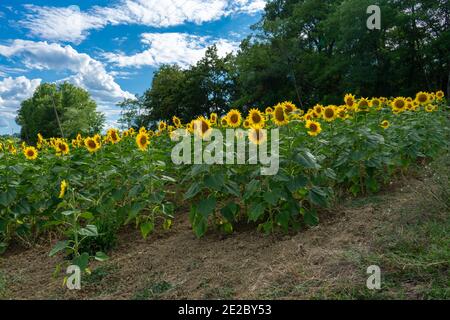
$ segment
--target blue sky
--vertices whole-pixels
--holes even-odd
[[[200,59],[208,46],[216,44],[221,55],[237,50],[240,40],[250,33],[250,26],[259,20],[266,0],[115,0],[111,1],[99,0],[72,1],[62,0],[1,0],[0,5],[0,134],[20,131],[14,120],[21,101],[31,96],[36,87],[43,82],[55,82],[68,81],[88,90],[102,112],[107,116],[107,126],[114,126],[119,114],[116,103],[126,98],[131,98],[136,94],[142,94],[151,84],[153,72],[163,63],[176,63],[186,68]]]

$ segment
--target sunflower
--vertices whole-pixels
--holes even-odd
[[[211,113],[209,119],[210,123],[215,125],[217,122],[218,117],[217,113]]]
[[[227,115],[228,125],[234,128],[239,127],[242,121],[242,117],[240,112],[238,110],[234,109],[233,109],[229,111]]]
[[[173,116],[172,118],[172,122],[176,128],[180,128],[182,125],[181,126],[181,121],[177,116]]]
[[[380,99],[376,98],[372,98],[370,102],[370,106],[377,109],[377,110],[381,109],[382,106],[381,103]]]
[[[265,129],[257,128],[251,128],[248,133],[249,141],[256,145],[259,145],[267,141],[267,133]]]
[[[398,97],[394,99],[391,105],[394,112],[399,112],[404,111],[404,110],[406,107],[406,102],[405,98],[401,97]]]
[[[361,98],[358,103],[357,106],[357,111],[360,112],[365,112],[369,111],[370,104],[369,100],[365,98]]]
[[[69,154],[70,150],[68,144],[65,142],[61,140],[60,140],[56,142],[55,145],[56,152],[59,154],[65,155]]]
[[[336,106],[332,106],[332,105],[324,108],[323,113],[323,118],[328,122],[330,122],[336,119],[337,115],[336,110]]]
[[[86,148],[89,152],[93,153],[99,150],[101,145],[100,144],[100,143],[94,138],[89,137],[84,140],[84,144]]]
[[[351,94],[346,94],[344,98],[344,100],[345,104],[349,107],[353,107],[353,106],[355,103],[355,96]]]
[[[439,100],[442,100],[444,97],[444,93],[441,89],[440,91],[437,91],[435,95],[437,96],[435,97]]]
[[[107,137],[109,141],[110,141],[114,144],[118,143],[120,140],[120,138],[119,133],[117,129],[109,129],[107,133]]]
[[[390,125],[389,121],[385,120],[383,121],[382,121],[380,125],[383,129],[387,129]]]
[[[251,126],[260,128],[264,127],[264,124],[265,120],[264,116],[259,110],[255,109],[251,109],[249,113],[248,118],[249,121]]]
[[[278,126],[283,126],[289,123],[288,117],[283,106],[284,105],[278,104],[279,105],[275,106],[273,113],[273,122]]]
[[[199,137],[204,138],[208,137],[212,132],[211,128],[211,124],[209,120],[202,116],[201,116],[194,121],[194,131]]]
[[[418,92],[416,95],[416,101],[421,104],[425,104],[429,102],[430,98],[429,94],[425,92]]]
[[[322,105],[318,104],[313,107],[313,111],[315,112],[317,116],[314,116],[314,114],[312,115],[316,118],[320,117],[322,113],[324,108],[323,107]]]
[[[297,108],[292,102],[286,101],[282,103],[283,106],[285,110],[286,114],[288,114],[288,115],[296,110],[297,110]]]
[[[311,136],[317,136],[322,131],[320,123],[315,121],[307,121],[305,126],[308,130],[308,134]]]
[[[250,128],[251,124],[250,125],[250,121],[251,120],[248,119],[244,120],[243,125],[243,127],[246,129]]]
[[[429,104],[425,106],[425,111],[428,112],[432,112],[436,109],[435,108],[433,105]]]
[[[101,136],[98,134],[96,134],[93,139],[94,139],[96,143],[100,146],[101,146],[102,140]]]
[[[26,147],[23,152],[25,156],[28,160],[33,160],[37,159],[38,155],[38,151],[33,147]],[[16,151],[12,152],[10,147],[10,152],[14,154],[16,153]],[[14,150],[16,149],[13,146]]]
[[[136,143],[138,147],[141,151],[146,151],[150,143],[150,139],[149,134],[145,132],[140,132],[136,137]]]
[[[62,180],[60,186],[60,190],[59,199],[65,198],[64,197],[64,196],[66,192],[68,185],[68,184],[66,180]]]
[[[139,133],[146,133],[147,131],[145,127],[141,127],[139,130]]]
[[[271,107],[267,107],[265,110],[265,114],[268,115],[272,114],[273,112],[273,108]]]
[[[160,130],[161,132],[165,130],[167,127],[167,125],[165,121],[160,121],[158,125],[159,132]]]
[[[338,118],[342,119],[346,119],[348,115],[347,114],[345,107],[339,107],[336,112]]]
[[[220,123],[222,127],[227,127],[228,125],[228,120],[226,116],[224,116],[220,119]]]

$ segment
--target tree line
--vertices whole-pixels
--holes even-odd
[[[163,65],[155,72],[151,87],[136,100],[125,100],[120,103],[122,110],[121,124],[125,127],[151,126],[159,120],[169,119],[175,114],[185,121],[212,112],[223,113],[233,107],[245,111],[253,107],[262,109],[287,99],[305,109],[316,103],[342,104],[342,95],[349,91],[360,96],[391,96],[395,94],[410,96],[421,90],[442,90],[450,96],[450,5],[448,0],[427,0],[421,1],[399,0],[272,0],[267,3],[260,21],[252,27],[252,34],[243,40],[237,53],[219,57],[216,46],[208,48],[203,58],[191,67],[184,69],[176,65]],[[368,30],[366,22],[369,16],[365,10],[374,3],[381,8],[381,30]]]

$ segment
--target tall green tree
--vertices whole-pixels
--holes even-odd
[[[39,86],[35,91],[32,97],[22,102],[16,121],[21,127],[21,138],[29,143],[35,143],[38,132],[47,137],[57,137],[74,138],[79,132],[86,135],[102,131],[105,119],[104,115],[96,111],[96,104],[87,91],[66,82],[58,85],[54,84],[45,83]]]

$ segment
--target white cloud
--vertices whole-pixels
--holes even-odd
[[[15,78],[10,77],[0,80],[0,133],[11,133],[12,129],[16,130],[17,126],[15,123],[15,117],[22,101],[32,96],[35,90],[40,84],[42,80],[40,79],[33,79],[31,80],[23,76]]]
[[[133,98],[132,94],[121,89],[114,79],[112,75],[108,74],[103,64],[86,54],[78,52],[70,46],[62,46],[58,44],[50,44],[46,42],[37,42],[22,40],[15,40],[9,45],[0,45],[0,54],[8,58],[20,57],[22,62],[27,68],[32,69],[60,71],[68,71],[74,74],[60,81],[66,80],[89,91],[94,99],[100,103],[114,103],[124,98]]]
[[[216,44],[219,56],[223,56],[231,52],[236,51],[238,47],[238,43],[223,39],[212,39],[209,37],[203,37],[191,35],[184,33],[144,33],[142,36],[142,43],[149,47],[147,50],[133,55],[126,55],[122,53],[103,53],[106,60],[121,67],[127,67],[156,66],[162,64],[169,64],[176,63],[183,67],[193,64],[203,57],[207,47]]]
[[[164,1],[156,0],[119,0],[113,5],[107,7],[95,6],[88,10],[83,12],[77,6],[63,7],[56,7],[27,5],[28,12],[21,24],[31,31],[32,35],[49,40],[58,40],[78,43],[84,40],[91,30],[100,29],[107,25],[136,24],[157,27],[166,27],[180,25],[187,22],[199,24],[220,19],[225,16],[241,13],[248,13],[252,14],[262,10],[267,0],[168,0]]]

